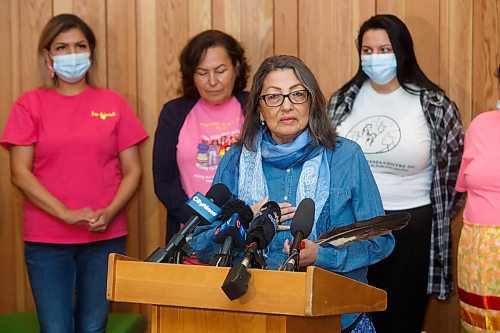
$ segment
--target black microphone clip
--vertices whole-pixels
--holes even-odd
[[[246,293],[251,274],[248,270],[248,266],[255,268],[265,269],[267,265],[256,242],[253,242],[247,246],[241,264],[238,265],[231,268],[221,287],[227,297],[231,300],[237,299]]]

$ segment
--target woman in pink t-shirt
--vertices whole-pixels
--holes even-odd
[[[205,194],[209,190],[220,160],[236,141],[229,138],[239,138],[241,126],[243,122],[243,107],[247,94],[244,90],[247,83],[249,68],[244,50],[238,41],[226,33],[216,30],[206,30],[193,37],[183,49],[179,59],[182,77],[182,96],[167,102],[162,109],[155,134],[153,153],[153,170],[155,193],[167,209],[167,230],[166,241],[168,242],[189,218],[192,214],[185,203],[197,192]]]
[[[109,90],[95,87],[95,37],[89,26],[75,15],[63,14],[54,17],[46,24],[39,39],[38,54],[44,87],[24,93],[15,101],[0,142],[10,153],[12,181],[25,195],[23,222],[26,263],[42,332],[105,332],[109,304],[106,299],[107,258],[110,252],[124,253],[127,228],[124,207],[137,190],[141,175],[138,145],[147,135],[125,99],[116,93]]]
[[[467,200],[463,215],[463,227],[461,232],[458,250],[458,293],[460,301],[460,314],[462,326],[466,332],[500,332],[500,326],[500,182],[500,99],[495,110],[478,115],[471,123],[466,131],[464,152],[455,190],[462,192],[467,192]]]

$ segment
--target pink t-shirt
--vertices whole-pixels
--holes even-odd
[[[500,110],[483,113],[474,118],[467,130],[465,137],[465,146],[460,169],[456,185],[456,190],[460,192],[467,192],[467,199],[464,214],[464,219],[470,223],[483,225],[496,226],[500,226]]]
[[[240,136],[240,131],[244,120],[241,105],[234,96],[227,103],[220,105],[211,105],[200,99],[194,106],[187,116],[179,134],[179,140],[177,146],[177,161],[180,173],[181,183],[188,197],[191,197],[194,193],[199,192],[204,194],[209,190],[218,165],[220,160],[232,145],[236,143]]]
[[[80,94],[73,96],[62,95],[51,89],[39,89],[27,92],[20,96],[13,106],[0,143],[7,149],[10,145],[34,145],[33,173],[47,189],[70,209],[89,207],[95,210],[106,207],[113,199],[122,178],[118,156],[119,152],[144,140],[148,135],[144,130],[125,99],[117,93],[104,89],[86,87]],[[69,225],[37,208],[30,201],[25,200],[23,221],[25,241],[66,244],[91,242],[119,237],[127,234],[126,218],[124,212],[120,212],[110,224],[106,232],[90,232],[85,225]]]

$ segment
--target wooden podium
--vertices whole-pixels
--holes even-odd
[[[108,273],[107,298],[114,301],[152,304],[151,333],[169,332],[200,333],[249,332],[253,333],[276,332],[290,333],[325,332],[340,332],[340,315],[344,313],[380,311],[386,309],[386,295],[384,291],[313,266],[308,267],[307,272],[290,272],[250,269],[251,276],[246,294],[231,302],[220,288],[230,268],[205,266],[162,264],[138,261],[132,258],[117,254],[111,254],[109,258]]]

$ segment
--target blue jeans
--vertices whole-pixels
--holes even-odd
[[[125,236],[114,239],[84,244],[53,244],[25,242],[25,258],[32,290],[42,333],[75,333],[105,332],[109,307],[109,303],[106,299],[107,265],[109,253],[125,253]]]

